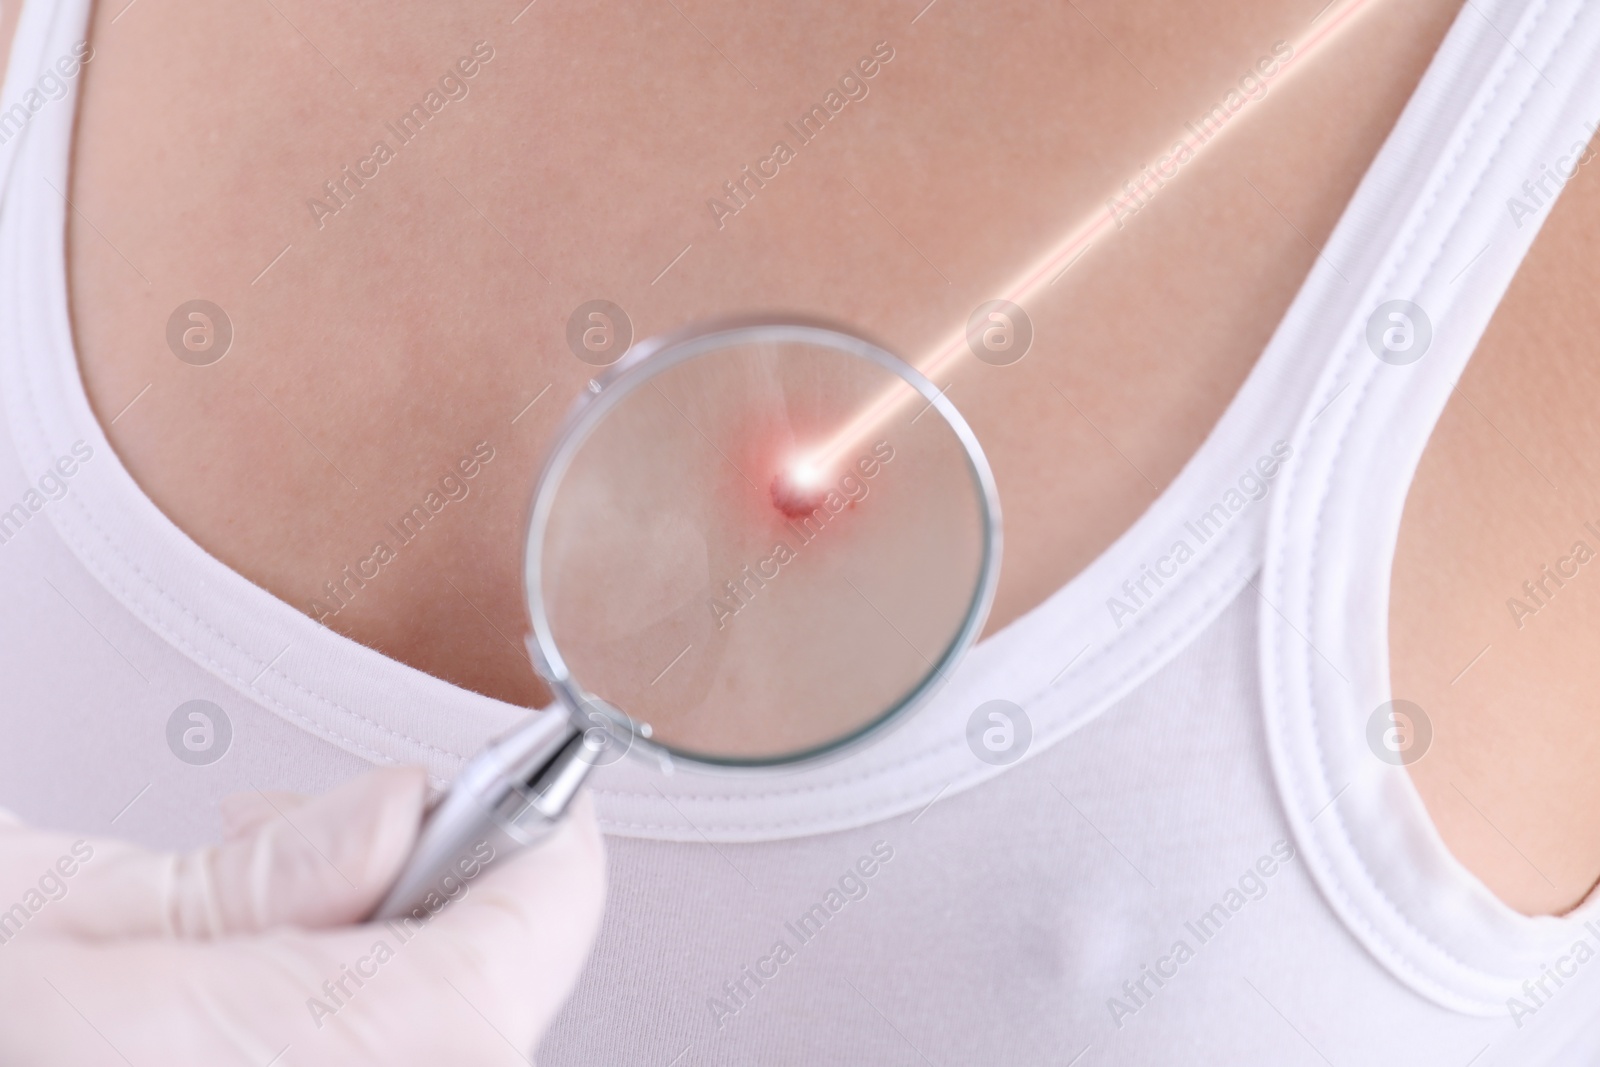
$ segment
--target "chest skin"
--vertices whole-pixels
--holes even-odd
[[[714,4],[386,6],[232,5],[143,0],[134,9],[95,11],[82,87],[68,230],[73,321],[86,388],[116,450],[154,502],[205,549],[276,595],[350,637],[458,685],[514,702],[546,699],[521,650],[520,537],[530,483],[563,411],[593,373],[567,340],[574,311],[596,299],[622,307],[636,339],[715,316],[785,310],[849,323],[918,363],[1009,281],[1135,183],[1142,194],[1080,261],[1027,302],[1035,339],[1027,357],[1007,367],[956,359],[935,376],[984,442],[1000,485],[1008,550],[990,631],[1035,606],[1105,548],[1178,472],[1248,373],[1458,9],[1454,2],[1369,3],[1193,159],[1170,163],[1172,143],[1266,58],[1316,32],[1299,4],[1257,0],[1200,8],[1161,2],[931,6],[798,4],[760,12]],[[1411,770],[1451,849],[1510,904],[1533,912],[1566,908],[1600,875],[1600,798],[1583,772],[1595,743],[1586,664],[1600,605],[1580,578],[1518,630],[1503,603],[1600,513],[1591,491],[1592,259],[1580,251],[1598,223],[1592,182],[1572,182],[1447,413],[1417,477],[1395,566],[1395,692],[1434,708],[1435,754]],[[176,309],[199,298],[223,308],[233,333],[227,356],[204,367],[175,358],[167,329]],[[429,518],[419,536],[390,536],[421,508]],[[1449,682],[1484,644],[1494,647],[1458,685]]]
[[[561,414],[594,371],[568,347],[568,318],[590,299],[618,303],[639,338],[712,316],[788,310],[850,323],[917,363],[1019,271],[1117,196],[1260,62],[1311,30],[1295,4],[1257,0],[1203,12],[1171,4],[934,7],[918,18],[886,3],[837,10],[818,3],[755,13],[643,3],[603,10],[552,2],[517,12],[486,4],[329,11],[144,0],[136,10],[95,12],[77,134],[69,232],[74,326],[89,395],[120,456],[157,505],[212,554],[326,625],[426,671],[491,696],[528,703],[542,696],[520,649],[520,532],[531,480]],[[1191,455],[1248,371],[1441,37],[1452,5],[1372,5],[1195,158],[1145,194],[1071,271],[1029,303],[1035,340],[1026,358],[1005,368],[956,359],[939,375],[993,460],[1006,519],[1007,555],[991,630],[1040,602],[1124,530]],[[176,359],[165,335],[175,308],[197,298],[223,307],[234,332],[229,354],[206,367]],[[426,530],[380,566],[373,549],[403,516],[439,504]]]

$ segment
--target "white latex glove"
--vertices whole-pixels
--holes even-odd
[[[160,854],[117,842],[33,831],[0,812],[0,1064],[306,1067],[324,1064],[523,1064],[577,979],[598,927],[605,890],[603,845],[585,796],[547,842],[485,872],[430,922],[407,931],[390,924],[354,925],[374,907],[412,847],[423,805],[424,777],[416,770],[378,770],[317,799],[257,792],[223,802],[228,841],[188,855]]]

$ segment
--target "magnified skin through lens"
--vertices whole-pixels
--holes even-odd
[[[653,740],[685,755],[721,761],[770,761],[819,750],[862,731],[902,704],[940,666],[973,610],[986,550],[983,499],[966,447],[947,421],[914,405],[825,463],[810,460],[848,418],[888,388],[909,389],[893,372],[862,358],[818,345],[789,343],[723,347],[681,362],[632,386],[585,438],[556,490],[544,541],[544,599],[554,640],[578,683],[650,727]]]

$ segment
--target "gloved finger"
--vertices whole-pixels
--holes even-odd
[[[570,992],[599,928],[607,890],[604,844],[588,793],[579,793],[559,828],[547,839],[492,868],[482,881],[416,932],[416,999],[437,987],[429,975],[450,975],[454,993],[524,1048],[546,1028]],[[408,918],[388,925],[400,929],[415,928],[416,920]],[[491,956],[484,956],[482,946],[493,944],[500,948]],[[539,988],[541,997],[529,1000],[525,992]],[[552,975],[565,977],[552,986]]]
[[[538,1038],[571,990],[597,930],[604,896],[604,850],[587,802],[583,800],[545,843],[491,868],[464,896],[426,923],[396,922],[317,931],[283,930],[206,942],[144,939],[90,942],[67,941],[30,931],[0,952],[0,1063],[22,1064],[159,1062],[173,1066],[242,1064],[299,1067],[356,1063],[396,1065],[526,1063]]]
[[[0,827],[0,883],[22,882],[0,899],[18,902],[0,913],[0,936],[23,926],[37,925],[52,932],[99,938],[142,936],[217,937],[284,926],[323,927],[355,922],[367,915],[395,876],[414,843],[424,803],[425,775],[419,768],[377,769],[301,806],[281,809],[245,836],[186,854],[164,854],[113,841],[94,841]]]
[[[252,791],[227,795],[218,803],[224,840],[232,840],[249,835],[268,822],[301,808],[314,800],[313,796],[285,791]]]

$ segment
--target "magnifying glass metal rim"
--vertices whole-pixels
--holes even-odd
[[[597,708],[611,726],[626,732],[632,748],[656,757],[664,771],[681,762],[702,771],[736,773],[776,767],[784,768],[833,758],[898,723],[937,686],[978,635],[993,601],[1001,554],[1000,512],[992,473],[974,435],[954,407],[923,376],[875,344],[829,324],[791,319],[747,319],[710,324],[646,342],[599,380],[573,408],[540,475],[527,526],[524,592],[532,628],[526,644],[535,668],[549,682],[566,714],[533,713],[504,736],[491,741],[464,765],[449,791],[431,808],[403,870],[372,914],[373,919],[427,921],[492,864],[538,842],[552,833],[605,748],[582,718],[583,707]],[[712,348],[752,336],[791,341],[821,341],[873,361],[911,384],[954,430],[965,447],[970,470],[981,490],[985,539],[980,580],[963,625],[932,671],[905,698],[854,733],[811,751],[758,760],[726,760],[679,752],[652,741],[639,723],[582,690],[559,654],[539,595],[543,541],[555,488],[592,428],[628,391],[617,386],[648,378]]]
[[[528,649],[534,665],[576,723],[585,707],[599,710],[612,726],[626,733],[629,750],[660,763],[665,770],[682,763],[701,771],[732,773],[816,763],[836,757],[900,723],[935,690],[976,639],[987,618],[996,590],[1002,553],[1002,529],[998,495],[991,468],[975,434],[948,398],[917,370],[878,345],[830,322],[796,317],[747,317],[700,324],[642,342],[595,380],[574,405],[557,436],[537,480],[526,529],[523,581],[530,626]],[[866,359],[911,385],[943,417],[963,445],[971,475],[979,487],[984,539],[980,577],[963,625],[922,681],[901,700],[852,733],[806,751],[761,758],[727,758],[678,750],[652,740],[648,726],[584,690],[565,662],[554,639],[541,590],[544,570],[543,545],[556,495],[572,461],[601,419],[640,383],[713,350],[751,342],[818,344]]]

